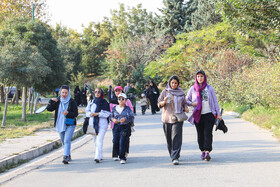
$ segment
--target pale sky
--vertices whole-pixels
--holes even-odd
[[[69,27],[76,30],[81,33],[82,29],[82,24],[87,27],[89,22],[101,22],[103,19],[103,17],[111,17],[110,10],[113,9],[119,9],[119,4],[122,3],[130,7],[134,7],[141,2],[143,8],[147,9],[148,12],[155,12],[159,14],[158,8],[162,8],[163,6],[162,0],[46,0],[47,5],[48,3],[51,22],[50,23],[51,25],[55,25],[55,23],[60,23],[65,26]]]

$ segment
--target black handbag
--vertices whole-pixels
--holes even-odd
[[[89,123],[89,117],[85,117],[87,118],[84,118],[83,129],[84,134],[86,134]]]

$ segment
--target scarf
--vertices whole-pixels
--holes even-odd
[[[96,105],[96,108],[95,113],[97,113],[101,111],[102,110],[104,110],[110,112],[110,108],[108,103],[104,98],[104,92],[102,88],[101,91],[101,96],[98,98],[94,98],[93,103],[97,104]],[[99,130],[99,116],[94,116],[93,123],[94,129],[95,127],[96,134],[98,134]]]
[[[178,81],[178,85],[176,89],[172,89],[170,85],[170,82],[175,78],[173,77],[178,77],[176,76],[171,76],[171,78],[169,80],[168,84],[166,86],[165,90],[171,94],[173,98],[174,103],[174,107],[175,113],[182,113],[182,105],[179,103],[177,102],[179,101],[181,97],[185,97],[185,93],[184,92],[179,86],[179,82]],[[176,78],[177,82],[179,79],[177,80]]]
[[[65,112],[68,108],[70,99],[71,97],[70,90],[69,88],[69,92],[67,97],[65,98],[64,99],[61,95],[59,99],[60,101],[58,112],[58,114],[56,124],[56,131],[59,133],[64,132],[66,129],[65,121],[65,117],[63,113],[61,112]],[[61,88],[60,90],[60,96],[61,94]]]
[[[193,116],[196,123],[199,123],[201,116],[202,104],[202,100],[200,92],[206,88],[207,84],[207,78],[205,73],[204,76],[204,81],[202,85],[203,86],[200,86],[197,80],[197,76],[198,72],[195,76],[195,80],[194,89],[196,91],[197,97],[197,101],[198,103],[194,112],[193,111]]]

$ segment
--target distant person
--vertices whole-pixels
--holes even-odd
[[[147,106],[146,104],[147,107],[145,108],[149,109],[150,103],[149,97],[148,96],[149,86],[147,83],[145,86],[144,93],[146,97],[147,101]]]
[[[130,82],[127,82],[127,84],[124,88],[124,93],[128,92],[127,91],[131,86],[130,87]]]
[[[81,106],[87,106],[87,94],[86,96],[87,92],[88,89],[86,84],[85,83],[83,89],[82,87],[81,96]]]
[[[109,84],[108,92],[107,90],[107,96],[109,102],[111,99],[116,99],[116,97],[111,84],[110,86]]]
[[[174,165],[178,165],[179,164],[179,160],[182,143],[183,131],[183,121],[181,122],[175,121],[172,114],[176,113],[189,112],[188,106],[187,105],[184,91],[179,87],[180,81],[179,83],[179,78],[176,76],[172,76],[169,80],[168,84],[167,84],[165,89],[162,92],[158,100],[158,105],[163,108],[162,117],[163,127],[165,135],[167,141],[167,145],[168,151]]]
[[[75,90],[74,91],[74,98],[76,102],[76,103],[78,107],[81,103],[81,92],[79,86],[76,86]]]
[[[71,98],[69,86],[65,85],[63,85],[60,90],[60,97],[56,98],[52,98],[47,106],[47,110],[53,112],[51,111],[55,111],[54,127],[55,126],[56,127],[56,131],[59,133],[61,141],[63,145],[64,152],[63,153],[63,161],[61,161],[65,164],[68,164],[71,159],[71,141],[76,125],[76,118],[78,115],[78,108],[76,103],[74,99]]]
[[[142,93],[141,96],[140,103],[142,114],[143,115],[145,115],[147,105],[147,101],[146,97],[144,93]]]
[[[94,141],[96,137],[95,146],[96,146],[95,153],[95,157],[94,161],[97,163],[101,163],[100,162],[103,158],[103,143],[104,137],[107,131],[108,125],[108,119],[110,115],[110,110],[109,103],[103,98],[104,96],[104,91],[100,88],[96,88],[94,92],[94,97],[91,96],[91,99],[88,104],[86,108],[86,112],[87,116],[90,116],[89,120],[89,124],[93,125],[94,128],[97,136],[95,137],[94,135]]]
[[[156,114],[156,111],[159,111],[158,104],[157,106],[159,94],[159,90],[155,83],[152,81],[150,81],[150,86],[148,90],[148,97],[150,100],[151,106],[151,110],[152,114]]]
[[[133,112],[135,116],[136,114],[136,96],[137,92],[134,85],[130,85],[132,86],[127,90],[126,94],[128,98],[131,102],[133,107]]]
[[[56,97],[58,97],[59,92],[59,88],[57,88],[55,89]]]
[[[113,142],[114,140],[114,145],[112,146],[118,146],[114,148],[116,149],[114,150],[118,150],[118,154],[120,161],[121,164],[125,164],[127,159],[126,152],[128,150],[129,142],[129,138],[131,134],[131,124],[134,120],[134,116],[132,110],[127,106],[126,105],[127,98],[126,94],[122,93],[118,95],[118,97],[119,105],[114,106],[111,113],[111,120],[113,121],[114,125],[113,131],[114,135]]]
[[[197,139],[199,147],[201,151],[201,159],[203,160],[210,161],[211,157],[210,156],[210,152],[212,151],[213,133],[213,128],[215,121],[215,117],[222,119],[219,106],[214,89],[211,85],[207,84],[207,78],[205,72],[200,69],[195,75],[195,83],[189,90],[187,96],[187,102],[189,106],[193,106],[193,113],[189,119],[189,123],[195,124],[197,132]]]
[[[95,89],[93,84],[90,84],[88,87],[86,95],[87,97],[87,102],[89,102],[91,97],[94,97],[94,91]]]

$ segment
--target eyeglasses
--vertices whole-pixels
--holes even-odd
[[[124,98],[118,98],[118,100],[123,101],[126,99]]]
[[[95,93],[99,93],[98,94],[102,92],[100,91],[95,91]]]

